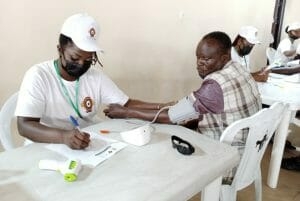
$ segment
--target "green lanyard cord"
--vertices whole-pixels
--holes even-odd
[[[79,85],[79,78],[77,79],[76,80],[75,93],[75,97],[76,103],[74,104],[65,85],[62,80],[62,78],[59,71],[58,64],[58,60],[55,60],[54,63],[55,69],[59,79],[64,96],[80,118],[82,118],[82,114],[81,116],[78,105],[78,101]]]

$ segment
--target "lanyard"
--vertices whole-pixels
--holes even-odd
[[[80,78],[76,79],[75,94],[75,101],[76,101],[74,105],[74,102],[72,100],[66,87],[62,80],[61,76],[59,72],[58,65],[58,60],[55,60],[54,63],[55,69],[57,74],[65,97],[69,103],[73,108],[79,117],[82,118],[82,117],[79,110],[78,105],[78,101],[79,85],[79,79]]]
[[[249,70],[248,64],[245,56],[243,56],[245,64],[247,69]]]

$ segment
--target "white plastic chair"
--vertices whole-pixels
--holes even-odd
[[[262,201],[262,195],[261,172],[260,165],[262,158],[270,139],[278,126],[278,125],[281,120],[282,113],[286,111],[287,105],[280,103],[274,103],[270,108],[266,108],[261,110],[255,114],[247,118],[242,119],[235,122],[228,126],[223,133],[219,141],[231,144],[236,134],[241,130],[245,128],[249,129],[248,137],[247,138],[244,152],[231,185],[222,185],[220,195],[222,201],[236,201],[237,191],[238,191],[248,186],[254,182],[255,186],[255,192],[256,201]]]
[[[0,113],[0,140],[5,150],[9,150],[15,148],[12,138],[11,126],[11,122],[15,116],[14,115],[15,110],[17,102],[18,96],[18,92],[16,92],[7,100],[6,101],[2,107]]]
[[[286,65],[289,59],[283,54],[282,53],[278,51],[273,48],[269,47],[267,47],[266,50],[266,55],[269,62],[269,66],[275,67],[284,66]]]
[[[268,47],[266,49],[266,55],[269,62],[269,64],[270,64],[274,63],[276,51],[274,48]]]

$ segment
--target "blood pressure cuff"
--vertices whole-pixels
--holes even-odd
[[[172,123],[179,124],[183,124],[191,120],[200,118],[199,117],[200,113],[196,111],[193,105],[196,100],[196,99],[193,94],[192,92],[191,94],[178,101],[178,103],[170,107],[168,111],[168,116]]]

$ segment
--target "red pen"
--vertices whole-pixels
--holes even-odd
[[[100,129],[100,134],[104,134],[115,133],[120,133],[120,131],[116,131],[105,129]]]
[[[103,134],[109,134],[111,132],[108,130],[100,130],[100,133]]]

